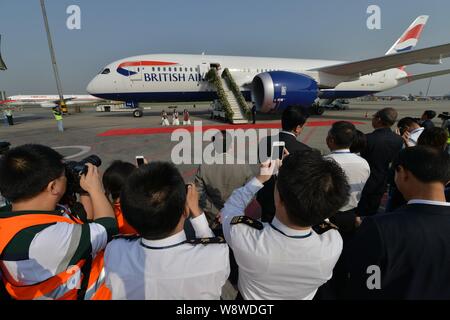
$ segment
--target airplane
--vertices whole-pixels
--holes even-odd
[[[325,111],[319,102],[325,100],[327,104],[336,99],[355,98],[382,92],[417,80],[449,74],[450,69],[415,75],[408,74],[404,66],[415,64],[424,64],[433,65],[442,63],[442,59],[450,57],[450,44],[442,45],[413,51],[430,16],[423,15],[418,17],[395,43],[384,56],[353,62],[299,59],[225,56],[169,54],[155,54],[130,57],[112,63],[103,68],[100,74],[96,75],[88,85],[87,91],[94,96],[108,100],[125,101],[128,107],[135,108],[142,102],[165,102],[212,101],[219,98],[214,87],[204,78],[211,67],[220,70],[228,68],[246,100],[254,102],[258,111],[264,113],[280,112],[290,105],[297,105],[303,108],[307,108],[317,114],[321,114]]]
[[[15,96],[7,97],[5,101],[0,101],[0,106],[8,108],[12,108],[30,106],[39,106],[43,108],[54,108],[60,104],[60,99],[58,95],[19,95]],[[77,106],[97,104],[103,102],[104,100],[93,96],[87,95],[65,95],[64,98],[67,106]]]

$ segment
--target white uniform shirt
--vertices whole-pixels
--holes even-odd
[[[271,224],[264,224],[264,230],[259,230],[243,224],[229,225],[234,216],[244,215],[244,210],[263,185],[255,178],[244,187],[235,191],[225,205],[222,214],[224,235],[229,245],[233,250],[239,269],[239,290],[244,299],[249,300],[292,299],[311,299],[315,296],[317,289],[331,278],[333,269],[341,253],[343,243],[340,234],[334,229],[319,235],[311,229],[304,231],[294,230],[282,224],[276,217]]]
[[[184,231],[162,240],[154,241],[139,239],[132,241],[124,239],[113,240],[107,247],[105,254],[106,285],[112,291],[112,300],[220,300],[222,288],[228,278],[230,270],[229,263],[229,250],[227,244],[194,245],[186,243],[186,236]],[[198,238],[214,237],[214,236],[204,215],[190,220]]]
[[[326,156],[325,158],[329,158],[335,160],[341,167],[344,171],[347,177],[347,180],[350,186],[350,196],[349,200],[345,206],[339,210],[342,212],[351,210],[357,207],[360,200],[362,192],[371,172],[370,167],[367,161],[361,157],[353,153],[352,154],[348,148],[343,150],[337,150]]]

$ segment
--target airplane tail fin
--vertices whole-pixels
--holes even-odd
[[[386,54],[387,55],[409,51],[413,49],[418,43],[423,30],[429,18],[426,14],[418,17],[404,33],[390,49]]]

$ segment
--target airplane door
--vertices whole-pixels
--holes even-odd
[[[205,79],[206,78],[206,74],[208,73],[210,69],[210,65],[206,62],[203,62],[200,66],[199,64],[200,81],[201,83],[201,79]]]

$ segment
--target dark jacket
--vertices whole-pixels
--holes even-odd
[[[349,276],[346,288],[347,298],[358,299],[450,299],[450,207],[424,204],[413,204],[402,207],[393,213],[374,216],[366,218],[352,241],[347,248],[344,248],[343,257]],[[370,276],[374,275],[375,271],[367,272],[368,266],[379,266],[381,277],[381,290],[368,290],[367,283]]]
[[[367,139],[367,146],[365,150],[361,152],[361,156],[368,161],[371,169],[371,174],[363,190],[360,202],[358,208],[358,214],[364,216],[376,214],[378,210],[382,196],[386,192],[388,172],[391,163],[402,149],[403,145],[403,141],[401,137],[393,132],[388,128],[376,129],[373,133],[366,135]]]
[[[422,127],[426,129],[430,129],[435,127],[434,123],[430,120],[426,120],[422,122]]]
[[[265,183],[263,188],[258,192],[257,196],[257,200],[261,207],[262,211],[262,218],[263,222],[271,222],[275,214],[274,194],[275,186],[275,178],[272,177],[269,181]],[[293,135],[282,132],[280,132],[279,137],[279,141],[285,142],[285,147],[289,153],[291,153],[311,150],[310,147],[298,141]],[[271,143],[271,139],[268,139],[267,144],[268,150],[270,150]]]

